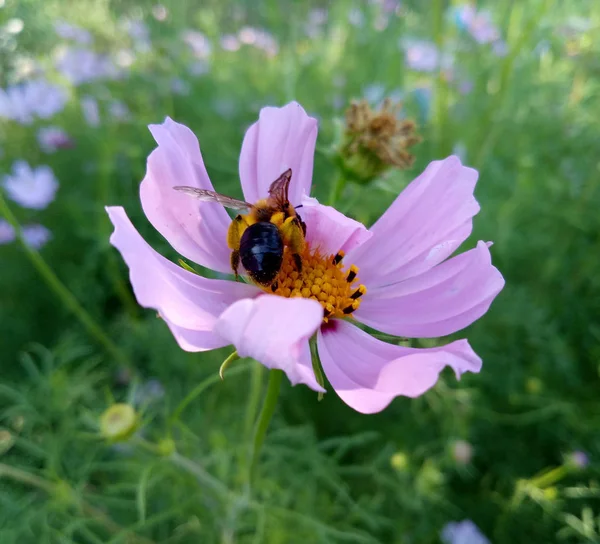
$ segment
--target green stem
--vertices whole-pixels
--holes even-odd
[[[254,360],[252,367],[250,390],[247,401],[242,434],[243,438],[242,447],[240,448],[239,463],[239,472],[242,485],[250,486],[251,476],[248,463],[249,461],[249,447],[252,442],[252,435],[260,402],[263,385],[264,366]]]
[[[172,426],[179,418],[188,405],[207,389],[214,384],[219,382],[221,379],[220,374],[216,373],[210,376],[198,384],[179,404],[169,419],[169,425]],[[242,363],[228,371],[227,376],[230,377],[246,371],[250,365]]]
[[[328,204],[333,207],[334,207],[341,196],[347,182],[346,178],[341,172],[338,177],[334,183],[331,189],[329,200]]]
[[[260,454],[268,428],[276,407],[283,375],[283,370],[274,369],[269,372],[269,378],[267,390],[263,405],[256,424],[255,430],[251,465],[250,466],[250,483],[253,480],[257,467]]]
[[[140,310],[130,290],[129,290],[120,273],[117,257],[115,252],[111,250],[105,256],[106,270],[109,278],[128,315],[136,322],[140,316]],[[107,138],[104,141],[103,156],[101,162],[102,166],[100,170],[98,182],[98,201],[104,205],[110,203],[111,199],[111,183],[114,168],[112,160],[115,155],[112,143],[117,141],[116,135],[111,128]],[[109,239],[110,233],[109,222],[104,212],[99,215],[97,228],[99,239],[104,240]]]
[[[61,300],[65,307],[75,315],[91,336],[95,338],[113,358],[121,364],[128,367],[132,366],[123,353],[110,339],[104,331],[81,305],[71,292],[59,279],[39,253],[28,245],[23,237],[20,225],[0,191],[0,213],[14,228],[18,238],[28,258],[51,290]]]
[[[435,124],[435,143],[436,149],[435,156],[443,156],[442,150],[445,127],[445,121],[447,106],[447,87],[442,69],[441,60],[443,56],[444,46],[444,24],[445,2],[442,0],[435,0],[433,4],[432,17],[433,15],[433,26],[434,38],[440,60],[435,81],[434,104],[434,111],[433,116]]]

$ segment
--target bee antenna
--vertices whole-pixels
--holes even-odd
[[[302,208],[304,206],[301,204],[299,205],[294,207],[294,209]]]

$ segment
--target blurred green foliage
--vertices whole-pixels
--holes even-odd
[[[51,165],[61,184],[56,200],[43,213],[13,208],[22,223],[35,219],[51,229],[54,238],[40,252],[52,269],[130,361],[130,367],[105,354],[44,283],[18,244],[0,246],[0,543],[335,542],[434,543],[447,521],[471,518],[493,543],[600,542],[599,496],[600,416],[600,181],[600,61],[600,7],[596,1],[502,0],[486,3],[507,43],[507,54],[500,57],[459,30],[447,12],[458,5],[437,0],[404,2],[383,27],[376,25],[382,8],[377,2],[207,1],[170,0],[164,22],[151,15],[156,2],[125,0],[0,0],[0,28],[17,17],[25,23],[21,33],[0,35],[0,86],[17,80],[26,60],[50,66],[57,39],[52,23],[61,18],[92,30],[98,50],[114,52],[133,46],[122,26],[123,18],[144,20],[150,30],[152,51],[139,56],[124,79],[72,87],[68,107],[51,122],[67,129],[76,147],[48,156],[39,151],[34,128],[0,120],[0,173],[8,172],[14,159]],[[243,361],[230,369],[223,383],[214,378],[228,350],[192,355],[180,351],[161,320],[136,306],[129,289],[126,269],[108,242],[111,228],[102,206],[123,204],[142,233],[162,254],[177,257],[143,217],[136,192],[153,142],[145,126],[169,116],[188,125],[199,137],[208,171],[219,192],[239,196],[237,157],[243,134],[262,106],[296,100],[321,120],[313,188],[318,199],[327,197],[336,169],[326,153],[348,100],[373,93],[376,84],[383,95],[402,93],[407,115],[418,120],[424,142],[415,148],[417,160],[413,170],[383,177],[374,187],[347,186],[339,208],[369,225],[428,162],[462,148],[466,163],[481,171],[476,196],[481,204],[472,239],[493,240],[493,260],[507,280],[505,288],[486,316],[462,333],[484,360],[482,372],[456,383],[449,372],[421,399],[396,399],[385,412],[368,417],[353,412],[330,392],[321,403],[308,388],[286,388],[267,442],[252,495],[242,484],[248,449],[248,380],[264,380],[262,373]],[[417,72],[404,65],[400,38],[426,39],[455,54],[455,75]],[[108,445],[99,436],[98,419],[104,410],[114,401],[131,402],[141,415],[141,432],[129,443]],[[267,29],[280,44],[277,56],[246,45],[232,53],[219,48],[219,38],[246,25]],[[180,36],[184,28],[203,32],[213,45],[206,74],[192,77],[187,70],[193,55]],[[84,123],[79,99],[85,94],[100,98],[102,121],[95,129]],[[328,8],[328,19],[320,33],[307,37],[306,21],[314,8]],[[124,101],[131,113],[129,122],[112,121],[105,111],[111,99]],[[570,453],[586,451],[591,464],[579,469],[567,460]],[[472,459],[462,463],[454,449],[460,439],[472,447]],[[179,96],[172,91],[172,78],[184,79],[190,92]],[[173,417],[179,404],[200,383],[201,393]],[[165,393],[147,394],[150,378],[158,381]]]

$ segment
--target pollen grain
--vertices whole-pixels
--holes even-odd
[[[337,255],[321,254],[319,250],[312,250],[307,246],[300,256],[302,264],[301,272],[299,272],[295,262],[294,254],[286,248],[284,254],[281,269],[271,286],[264,289],[277,295],[291,298],[295,297],[308,298],[318,301],[324,307],[324,323],[333,318],[347,318],[360,307],[361,298],[366,292],[366,286],[359,284],[358,269],[354,264],[346,268],[342,261],[345,254],[340,251]]]

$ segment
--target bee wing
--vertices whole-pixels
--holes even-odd
[[[226,196],[209,190],[199,189],[187,186],[175,186],[173,189],[191,196],[201,201],[208,202],[217,202],[228,208],[236,210],[246,210],[251,209],[253,205],[241,200]]]
[[[284,203],[288,202],[288,190],[292,175],[292,170],[288,169],[278,178],[270,185],[269,190],[269,198],[275,202],[278,208],[282,207]]]

